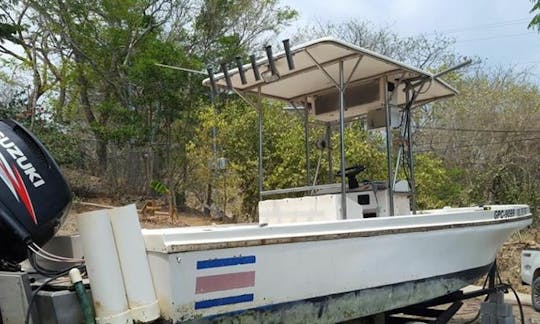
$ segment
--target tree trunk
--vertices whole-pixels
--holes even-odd
[[[107,157],[108,157],[107,152],[107,141],[98,137],[98,139],[96,143],[96,153],[98,165],[97,171],[98,170],[101,176],[102,175],[107,171],[108,164]]]
[[[180,190],[176,192],[175,193],[176,206],[179,211],[185,211],[187,210],[186,205],[186,200],[185,189],[184,191],[181,187]]]
[[[181,165],[181,183],[176,194],[176,205],[180,210],[185,211],[186,209],[186,197],[185,190],[188,179],[188,163],[186,155],[185,138],[181,143],[181,152],[182,156]]]
[[[210,182],[207,185],[206,201],[204,205],[203,211],[206,216],[210,215],[211,208],[212,202],[213,204],[212,197],[212,186]]]
[[[97,121],[92,109],[92,105],[89,98],[89,83],[84,72],[83,67],[80,63],[78,66],[78,82],[80,89],[80,102],[84,112],[87,121],[97,140],[95,150],[96,155],[98,164],[96,172],[97,170],[101,174],[107,170],[107,142],[99,132],[95,130],[94,126],[97,122]],[[77,61],[77,54],[76,59]]]
[[[61,81],[59,91],[58,101],[54,117],[56,121],[57,122],[62,123],[64,120],[64,109],[66,105],[66,99],[67,101],[66,94],[66,86]]]

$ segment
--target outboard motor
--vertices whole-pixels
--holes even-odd
[[[71,192],[57,165],[50,155],[40,142],[20,124],[12,120],[0,120],[0,260],[15,263],[21,262],[27,258],[27,245],[34,243],[41,246],[52,238],[63,222],[71,204]]]

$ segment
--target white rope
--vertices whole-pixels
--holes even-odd
[[[84,263],[83,259],[74,258],[70,258],[56,255],[45,250],[38,246],[38,245],[34,243],[28,248],[36,254],[45,259],[51,261],[55,262],[76,263]]]

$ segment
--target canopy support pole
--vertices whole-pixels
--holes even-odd
[[[262,201],[263,183],[264,172],[263,167],[263,122],[262,101],[261,88],[259,85],[258,92],[257,102],[258,118],[258,173],[258,178],[259,200]]]
[[[393,184],[392,177],[393,179],[392,156],[392,151],[391,120],[391,110],[389,101],[388,90],[388,77],[385,77],[384,94],[384,100],[386,116],[386,144],[387,154],[388,184],[388,198],[389,206],[388,215],[393,217],[394,213]]]
[[[408,124],[407,122],[407,150],[409,162],[410,182],[411,198],[411,202],[412,206],[411,207],[412,213],[414,216],[417,212],[417,203],[416,190],[415,175],[414,158],[413,149],[412,126],[412,118],[411,107],[407,107],[406,111]],[[410,91],[406,91],[406,101],[408,102],[410,99]]]
[[[311,183],[311,171],[310,158],[309,137],[309,113],[308,109],[304,109],[304,126],[305,144],[305,148],[306,170],[306,184],[308,187]]]
[[[415,175],[414,157],[413,150],[412,123],[412,109],[418,95],[422,90],[426,83],[432,79],[424,79],[416,85],[412,85],[410,81],[406,81],[405,93],[406,95],[406,103],[404,109],[405,124],[403,134],[400,139],[405,141],[405,134],[406,136],[406,146],[407,152],[403,152],[404,169],[408,171],[407,179],[411,192],[411,211],[413,215],[417,213],[417,197]],[[405,149],[405,145],[402,143],[400,151]],[[396,173],[398,172],[398,168],[396,168]]]
[[[341,218],[346,219],[347,214],[346,197],[345,174],[345,138],[344,133],[345,125],[344,121],[345,117],[345,112],[344,93],[345,89],[344,70],[343,68],[344,64],[343,60],[339,60],[339,102],[340,112],[339,117],[340,121],[339,125],[340,131],[340,155],[341,161],[340,165],[341,181]]]
[[[327,122],[326,129],[327,150],[328,168],[328,183],[333,183],[334,181],[333,169],[332,154],[332,144],[331,140],[332,134],[331,124]]]
[[[340,138],[340,159],[341,187],[341,219],[346,219],[347,214],[346,197],[346,182],[345,170],[346,166],[345,155],[345,137],[344,133],[345,125],[345,111],[344,92],[353,75],[358,67],[361,60],[362,60],[363,56],[358,57],[346,82],[344,72],[344,59],[339,59],[339,72],[338,81],[336,81],[313,56],[306,48],[304,52],[310,57],[314,64],[318,67],[320,71],[324,73],[327,78],[334,83],[339,92],[339,116]],[[329,159],[329,168],[331,173],[331,163]]]

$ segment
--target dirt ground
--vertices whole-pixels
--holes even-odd
[[[530,247],[540,247],[540,228],[532,228],[514,234],[499,253],[497,260],[500,276],[503,282],[509,283],[519,292],[525,304],[530,304],[530,287],[522,285],[520,277],[520,256],[523,249]],[[140,214],[141,227],[146,228],[153,228],[195,226],[223,223],[218,219],[213,219],[198,211],[179,212],[173,220],[168,214],[165,207],[154,209],[153,215],[150,213]],[[82,201],[74,201],[71,211],[58,234],[63,235],[69,235],[77,232],[76,221],[76,215],[81,213],[113,206],[119,206],[126,203],[115,201],[109,198],[95,198]],[[479,310],[482,299],[478,298],[465,301],[463,306],[453,318],[450,323],[467,323],[475,317]],[[536,312],[529,306],[523,306],[526,324],[540,324],[540,313]],[[517,303],[514,307],[514,316],[516,316],[516,323],[520,323],[519,308]],[[139,210],[144,207],[145,201],[140,201],[136,203]],[[476,284],[482,285],[482,281]],[[479,322],[478,318],[474,323]]]
[[[164,206],[161,206],[161,208],[154,210],[153,216],[151,213],[139,213],[140,220],[142,228],[155,228],[176,227],[209,225],[223,223],[218,219],[213,219],[205,215],[201,212],[193,210],[190,211],[178,212],[175,218],[170,217]],[[81,213],[102,209],[109,207],[120,206],[124,204],[110,198],[93,198],[82,201],[74,201],[71,210],[64,223],[60,229],[57,235],[69,235],[77,233],[76,216]],[[135,202],[139,211],[150,201]],[[159,204],[155,203],[154,204],[159,207]]]

